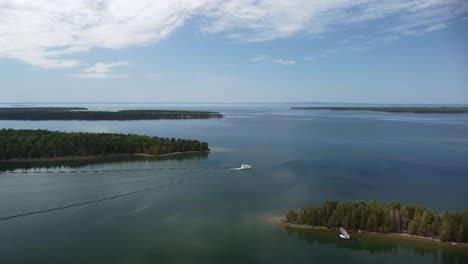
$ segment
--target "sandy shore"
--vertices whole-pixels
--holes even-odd
[[[366,236],[383,237],[395,239],[416,241],[435,244],[440,245],[456,247],[468,248],[468,243],[450,242],[444,242],[438,239],[433,238],[414,235],[399,233],[383,233],[363,231],[360,233],[354,230],[347,230],[351,235],[351,237],[356,236]],[[285,217],[273,217],[268,220],[274,224],[290,228],[302,229],[323,230],[331,232],[338,232],[323,226],[312,226],[308,225],[296,224],[286,222]]]

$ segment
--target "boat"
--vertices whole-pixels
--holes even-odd
[[[239,169],[242,170],[252,169],[252,166],[247,164],[242,164]]]
[[[349,240],[350,238],[350,236],[346,230],[342,227],[339,228],[339,229],[341,233],[339,236],[343,239]]]

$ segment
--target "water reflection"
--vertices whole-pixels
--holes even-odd
[[[341,240],[335,232],[319,230],[303,230],[285,227],[285,229],[289,235],[294,236],[308,243],[322,245],[334,245],[336,248],[341,249],[364,252],[371,255],[376,254],[385,254],[387,255],[394,254],[400,251],[408,251],[419,256],[428,256],[432,257],[434,261],[440,261],[447,264],[468,263],[468,250],[465,248],[461,248],[443,245],[439,245],[407,240],[399,240],[390,238],[378,237],[374,237],[367,235],[354,235],[351,240]]]
[[[107,163],[136,162],[161,161],[166,160],[207,160],[210,152],[201,152],[199,153],[183,153],[171,156],[163,156],[157,157],[145,156],[123,155],[111,155],[99,157],[98,158],[63,160],[56,160],[14,161],[0,161],[0,172],[19,170],[39,170],[43,169],[52,170],[60,170],[78,168],[90,165],[102,164]]]

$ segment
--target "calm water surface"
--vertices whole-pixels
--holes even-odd
[[[201,120],[114,121],[0,121],[0,128],[37,128],[65,131],[109,132],[201,139],[209,142],[212,150],[208,156],[181,160],[119,162],[89,165],[77,168],[45,168],[0,173],[0,217],[21,216],[0,222],[0,263],[312,263],[468,263],[468,250],[390,239],[358,237],[350,241],[341,241],[334,233],[317,231],[294,231],[271,225],[266,220],[272,216],[282,215],[288,208],[335,199],[342,201],[377,199],[381,201],[399,200],[403,203],[421,204],[439,211],[468,209],[468,115],[412,114],[397,113],[312,111],[290,110],[287,104],[242,105],[158,105],[92,104],[84,107],[103,110],[134,109],[199,109],[219,111],[225,114],[225,119]],[[251,171],[230,170],[242,163],[254,164]],[[30,212],[37,212],[31,215],[20,216]]]

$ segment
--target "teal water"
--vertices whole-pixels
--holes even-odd
[[[305,206],[308,202],[319,203],[328,199],[346,201],[358,199],[399,200],[403,203],[421,204],[439,211],[468,209],[468,115],[450,114],[407,114],[401,113],[310,111],[290,110],[287,104],[201,105],[154,105],[92,104],[88,108],[106,110],[151,108],[213,110],[224,113],[226,118],[209,120],[102,121],[0,121],[0,128],[37,128],[66,131],[111,132],[200,139],[209,142],[212,150],[208,156],[179,160],[115,162],[89,165],[76,168],[42,168],[0,173],[0,217],[19,216],[0,222],[0,249],[1,263],[322,263],[468,263],[468,250],[405,241],[377,238],[357,238],[351,241],[341,241],[335,234],[312,231],[293,231],[269,224],[267,218],[282,215],[288,208]],[[250,171],[230,170],[242,163],[252,164],[255,168]]]

